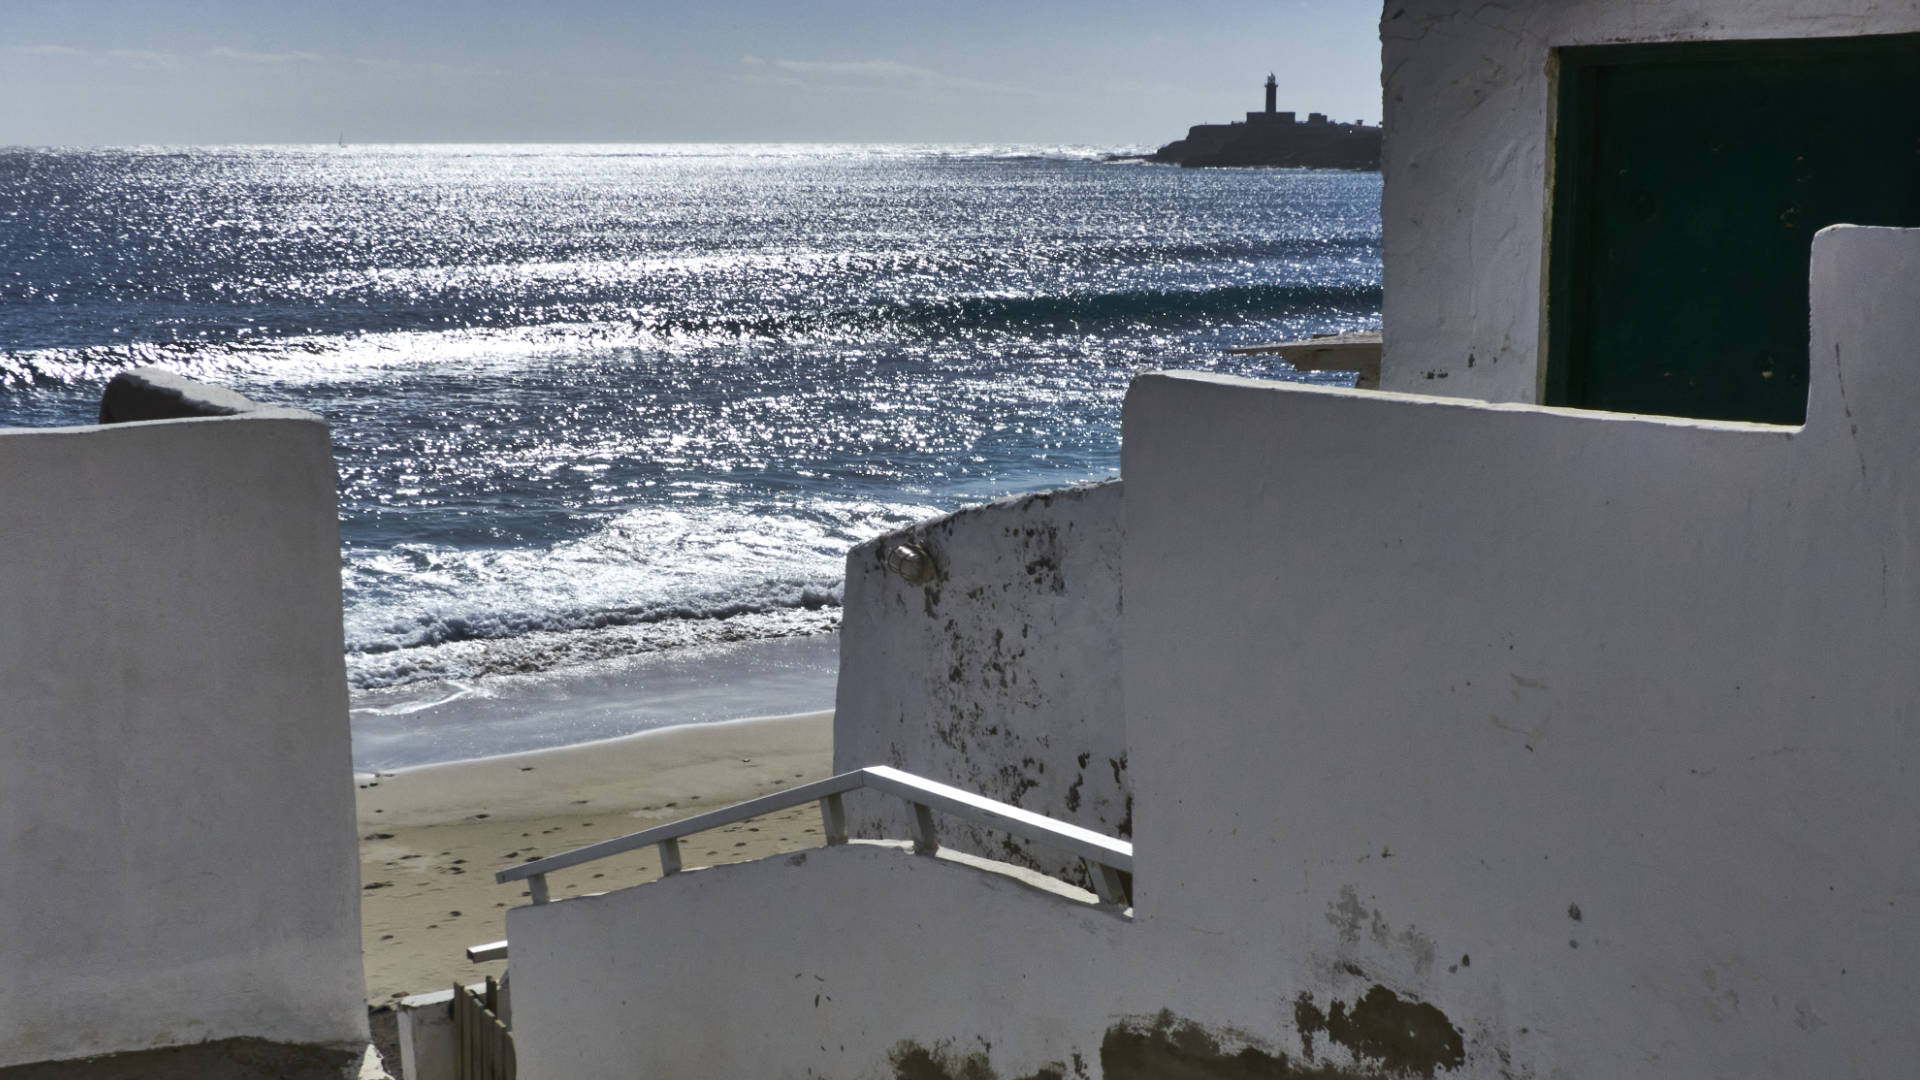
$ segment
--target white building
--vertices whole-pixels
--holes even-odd
[[[0,925],[0,1077],[185,1076],[325,1078],[356,1075],[367,1044],[340,592],[333,460],[325,422],[310,413],[260,407],[236,395],[145,369],[115,379],[102,417],[132,422],[73,428],[0,430]]]
[[[1673,181],[1756,146],[1771,114],[1806,136],[1806,190],[1827,189],[1833,152],[1866,188],[1910,182],[1850,156],[1849,122],[1809,130],[1794,72],[1845,70],[1865,87],[1904,85],[1920,4],[1694,0],[1655,4],[1390,0],[1382,18],[1387,111],[1385,392],[1344,391],[1188,374],[1142,376],[1126,400],[1118,660],[1133,844],[1130,910],[1004,865],[858,842],[508,913],[522,1075],[836,1077],[1469,1076],[1775,1077],[1905,1074],[1920,1048],[1907,1003],[1920,985],[1920,784],[1920,560],[1920,474],[1909,433],[1920,410],[1920,229],[1844,228],[1804,236],[1811,329],[1805,365],[1778,338],[1779,237],[1826,224],[1824,194],[1714,232],[1714,205],[1737,218],[1774,195],[1737,190],[1716,201]],[[929,585],[893,578],[847,618],[892,621],[907,639],[986,560],[978,533],[918,529],[944,576]],[[1672,88],[1710,85],[1715,108],[1692,116],[1703,157],[1677,150],[1683,131],[1641,108]],[[912,685],[851,688],[864,716],[915,713]],[[1639,394],[1665,417],[1554,406],[1580,393]],[[1743,294],[1767,333],[1719,344]],[[1871,118],[1905,133],[1915,98],[1902,98]],[[1642,257],[1653,293],[1605,263]],[[927,690],[929,723],[952,715],[949,697]],[[1003,508],[1057,524],[1079,511]],[[1605,184],[1618,168],[1647,184]]]

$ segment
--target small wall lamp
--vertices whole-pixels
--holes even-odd
[[[910,585],[923,585],[932,581],[938,576],[938,568],[931,553],[919,545],[911,542],[900,542],[888,549],[885,562],[886,568],[899,576]]]

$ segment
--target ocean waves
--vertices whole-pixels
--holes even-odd
[[[929,515],[930,506],[813,500],[802,513],[733,500],[683,507],[649,507],[614,516],[583,536],[548,546],[472,547],[410,543],[348,551],[342,574],[348,612],[346,643],[350,681],[361,690],[428,679],[463,679],[495,674],[524,674],[672,648],[820,632],[837,626],[845,551],[865,537]]]
[[[1146,289],[1054,295],[1009,295],[945,298],[904,304],[875,313],[883,325],[909,326],[928,334],[998,331],[1077,333],[1093,330],[1108,333],[1130,329],[1163,330],[1194,325],[1214,326],[1224,321],[1245,323],[1292,316],[1356,314],[1378,309],[1380,298],[1379,285],[1362,282],[1296,284],[1241,284],[1199,289]]]
[[[798,609],[740,610],[727,614],[677,612],[686,617],[660,618],[643,622],[602,622],[595,620],[531,619],[514,632],[373,653],[350,651],[347,655],[348,683],[357,691],[389,689],[424,682],[468,682],[490,677],[540,675],[674,650],[823,633],[838,629],[838,610],[802,607]]]
[[[328,419],[339,465],[346,664],[359,697],[391,702],[523,676],[546,678],[687,650],[821,633],[837,626],[846,549],[877,534],[971,502],[1114,474],[1125,385],[1137,371],[1174,367],[1259,377],[1339,381],[1228,348],[1377,324],[1381,297],[1377,175],[1286,170],[1186,170],[1102,161],[1109,147],[477,146],[0,152],[0,424],[91,423],[102,384],[122,368],[153,363]]]
[[[745,588],[706,595],[693,594],[642,604],[508,611],[477,608],[455,613],[427,612],[406,620],[387,622],[370,635],[347,641],[350,655],[375,657],[385,653],[475,641],[489,641],[541,633],[635,627],[669,621],[726,620],[748,615],[773,616],[786,612],[815,612],[838,607],[841,601],[839,580],[764,581]],[[832,625],[830,616],[825,620],[800,620],[810,625]]]
[[[629,311],[570,310],[565,315],[590,317],[585,321],[545,321],[518,327],[465,327],[455,330],[368,331],[340,336],[299,335],[200,341],[148,341],[0,351],[0,391],[97,384],[128,367],[155,364],[201,379],[259,378],[274,381],[355,370],[514,357],[544,350],[618,347],[685,348],[755,342],[807,344],[857,343],[873,346],[937,337],[995,335],[1045,336],[1261,324],[1289,320],[1364,320],[1380,307],[1378,282],[1358,280],[1293,284],[1233,284],[1208,288],[1116,290],[1051,294],[966,295],[883,301],[859,307],[809,311],[765,310],[733,313],[659,312],[628,317]]]

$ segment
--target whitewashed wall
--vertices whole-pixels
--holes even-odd
[[[1112,482],[1011,499],[946,515],[858,546],[848,555],[834,739],[836,772],[885,763],[1111,835],[1129,836],[1131,807],[1120,683],[1120,570],[1122,485]],[[989,830],[952,826],[942,836],[951,846],[1040,868],[1086,885],[1078,861]],[[906,835],[898,801],[875,797],[848,802],[856,836]],[[942,576],[928,585],[912,585],[885,567],[886,552],[906,540],[932,551]]]
[[[326,425],[308,413],[266,409],[239,417],[0,432],[0,869],[0,1066],[243,1037],[359,1051],[366,1041],[333,467]]]
[[[1805,429],[1649,418],[1182,375],[1142,376],[1126,401],[1125,686],[1136,822],[1133,920],[1008,890],[999,875],[861,847],[725,868],[602,897],[511,911],[519,1034],[529,1078],[614,1075],[635,1060],[660,1061],[665,1075],[1105,1077],[1314,1075],[1748,1077],[1905,1075],[1920,1049],[1909,1005],[1920,985],[1920,857],[1908,825],[1920,817],[1920,564],[1920,460],[1912,451],[1920,390],[1920,231],[1838,228],[1821,233],[1813,255],[1815,373]],[[900,1068],[911,1047],[940,1050],[927,1072]]]
[[[647,1074],[666,1077],[865,1078],[1032,1075],[1052,1063],[1068,1074],[1078,1033],[1101,1028],[1121,978],[1118,945],[1126,918],[1038,875],[978,869],[982,864],[916,856],[900,846],[856,843],[695,872],[613,893],[509,910],[518,1064],[526,1080],[625,1078],[642,1062]],[[946,1072],[913,1071],[915,1049]],[[964,1071],[973,1055],[989,1072]]]
[[[1387,137],[1383,153],[1384,327],[1383,389],[1511,401],[1537,402],[1543,302],[1550,86],[1546,70],[1551,47],[1600,44],[1920,32],[1920,1],[1900,0],[1862,4],[1851,0],[1675,0],[1623,3],[1565,0],[1491,4],[1476,0],[1388,0],[1381,20]]]
[[[1283,943],[1281,966],[1235,963],[1193,1000],[1351,996],[1376,984],[1435,1006],[1465,1037],[1469,1076],[1773,1077],[1904,1074],[1920,1050],[1910,1004],[1920,983],[1920,849],[1908,841],[1920,811],[1920,550],[1920,456],[1920,231],[1835,229],[1815,241],[1812,393],[1806,429],[1654,419],[1263,385],[1195,375],[1142,377],[1127,398],[1126,689],[1136,801],[1136,896],[1142,933],[1209,927]],[[1260,1007],[1220,1000],[1204,1016],[1253,1025]],[[1272,558],[1246,558],[1249,536]]]

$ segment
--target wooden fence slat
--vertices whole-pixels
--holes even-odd
[[[452,1006],[454,1033],[457,1050],[457,1080],[516,1080],[517,1064],[511,1033],[496,1015],[498,1004],[498,985],[489,976],[484,995],[456,984]]]

